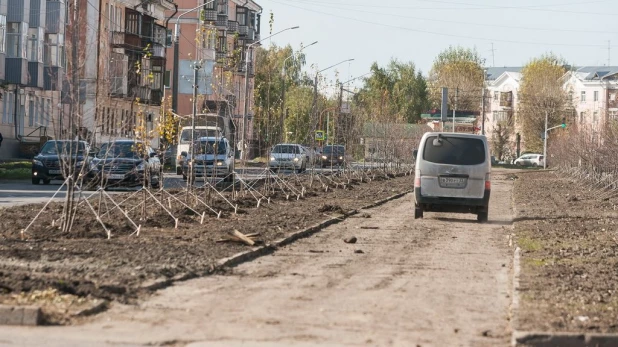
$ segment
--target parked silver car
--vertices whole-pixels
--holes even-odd
[[[543,166],[544,162],[544,156],[540,154],[524,154],[518,158],[513,161],[514,166],[515,165],[522,166],[531,166],[536,167]]]
[[[272,170],[277,171],[281,169],[290,169],[295,170],[300,173],[306,170],[309,158],[304,147],[298,144],[277,144],[272,148],[269,163],[269,168]]]
[[[423,217],[423,212],[427,211],[477,214],[477,221],[482,222],[487,221],[491,186],[490,182],[491,162],[486,136],[458,133],[426,133],[421,140],[419,148],[414,154],[416,158],[415,179],[414,187],[415,193],[415,219]]]

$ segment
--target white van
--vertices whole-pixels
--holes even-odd
[[[420,143],[419,149],[415,151],[416,162],[414,187],[415,193],[415,219],[422,218],[424,211],[433,212],[469,213],[476,214],[478,222],[486,222],[488,218],[488,211],[491,185],[490,180],[491,164],[490,153],[486,137],[481,135],[458,133],[433,133],[424,133]]]

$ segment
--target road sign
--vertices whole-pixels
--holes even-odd
[[[315,133],[315,140],[319,141],[323,141],[324,139],[324,131],[320,130],[317,130]]]

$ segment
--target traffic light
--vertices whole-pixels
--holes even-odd
[[[566,117],[563,117],[562,120],[562,125],[561,123],[562,128],[566,128],[567,124],[566,126]]]

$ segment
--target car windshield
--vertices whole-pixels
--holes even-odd
[[[41,150],[41,154],[45,155],[49,155],[66,154],[83,154],[85,150],[85,144],[81,142],[77,143],[76,142],[62,141],[50,141],[45,144]]]
[[[201,141],[196,144],[196,154],[225,154],[227,149],[227,145],[225,141],[221,140],[217,141],[213,140],[209,140],[205,141]]]
[[[201,128],[203,129],[195,129],[194,139],[196,140],[202,137],[215,137],[219,135],[216,129],[205,129]],[[185,129],[187,128],[183,129],[181,134],[180,143],[191,143],[191,139],[192,129]]]
[[[440,136],[440,141],[435,141],[439,137],[435,136],[428,137],[425,143],[423,155],[424,160],[431,162],[440,164],[459,165],[476,165],[484,163],[486,158],[484,142],[480,139],[476,138],[472,138],[449,136]]]
[[[344,152],[344,148],[341,146],[325,146],[323,152],[325,154],[332,154],[330,153],[337,154],[343,154]]]
[[[117,142],[113,143],[106,143],[102,145],[97,156],[99,158],[134,158],[138,157],[139,150],[136,143],[132,142]]]
[[[273,148],[272,153],[291,154],[298,154],[299,150],[298,146],[292,145],[277,145]]]

